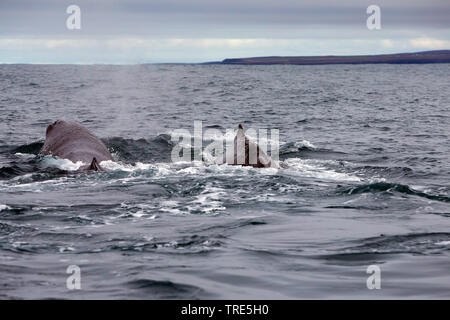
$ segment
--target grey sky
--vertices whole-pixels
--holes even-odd
[[[35,63],[125,63],[156,62],[194,62],[225,59],[229,57],[279,55],[367,54],[403,51],[417,51],[450,48],[450,2],[446,0],[388,0],[342,0],[338,1],[326,0],[229,0],[225,1],[205,0],[36,0],[0,0],[0,63],[28,62]],[[81,30],[67,30],[66,25],[66,7],[76,3],[81,9]],[[366,9],[371,3],[381,7],[381,30],[368,30],[366,26]]]

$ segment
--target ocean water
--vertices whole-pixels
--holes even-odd
[[[450,129],[450,64],[431,65],[242,66],[198,65],[79,66],[75,65],[0,65],[0,298],[123,299],[261,299],[346,298],[383,299],[450,298]],[[202,121],[203,129],[235,129],[240,122],[247,128],[279,129],[280,158],[288,167],[283,169],[261,169],[194,162],[171,162],[172,134],[177,128],[193,131],[194,121]],[[37,156],[44,140],[46,126],[58,119],[77,121],[89,128],[105,142],[116,161],[102,164],[110,171],[99,173],[77,173],[77,165],[66,160]],[[81,290],[71,290],[67,287],[68,269],[72,264],[80,268]],[[379,266],[381,289],[369,290],[367,268],[372,265]]]

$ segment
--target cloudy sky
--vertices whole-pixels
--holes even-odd
[[[21,0],[0,0],[0,63],[104,63],[193,62],[216,61],[224,58],[281,55],[343,55],[406,52],[440,49],[450,49],[450,0],[233,0]],[[381,7],[381,30],[369,30],[366,25],[367,15],[366,10],[371,3]],[[66,10],[69,5],[78,5],[81,10],[81,30],[69,30],[66,26],[67,15]]]

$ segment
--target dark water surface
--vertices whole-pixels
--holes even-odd
[[[139,299],[204,298],[450,298],[450,136],[450,64],[432,65],[284,66],[156,65],[122,66],[0,65],[0,298],[135,298]],[[244,127],[280,129],[280,159],[289,165],[287,169],[279,170],[171,162],[171,132],[182,127],[192,132],[194,120],[202,120],[204,129],[213,128],[223,131],[242,123]],[[112,171],[96,174],[74,172],[72,163],[59,159],[37,157],[44,138],[46,126],[57,119],[75,120],[86,126],[103,139],[117,161],[107,164]],[[366,286],[368,265],[378,265],[381,269],[381,290],[369,290]],[[70,291],[66,287],[68,265],[81,267],[81,290]]]

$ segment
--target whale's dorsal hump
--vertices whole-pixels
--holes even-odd
[[[238,126],[238,130],[236,136],[239,138],[244,138],[245,136],[245,135],[242,124],[239,124]]]
[[[88,170],[99,171],[103,171],[103,170],[100,166],[96,158],[94,157],[88,169]]]

